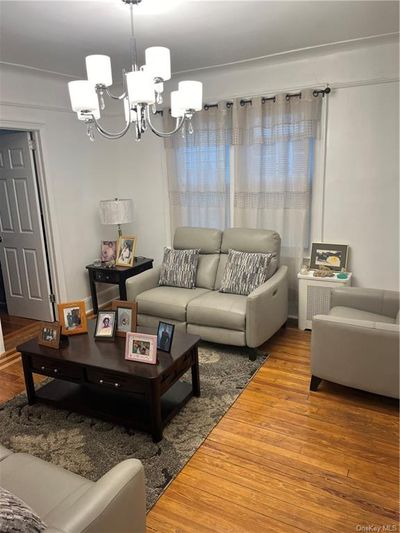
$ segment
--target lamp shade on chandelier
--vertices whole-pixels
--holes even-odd
[[[164,90],[164,82],[171,79],[171,68],[170,49],[160,46],[149,47],[145,51],[145,64],[139,68],[137,63],[136,42],[134,35],[133,14],[133,6],[139,4],[142,0],[121,0],[130,7],[131,29],[131,46],[132,66],[129,72],[123,71],[123,91],[121,95],[113,95],[109,88],[113,85],[111,62],[110,57],[98,54],[86,56],[86,62],[87,80],[81,80],[73,81],[68,83],[72,110],[77,113],[77,118],[86,123],[88,136],[93,142],[95,130],[104,137],[108,139],[117,139],[126,134],[130,127],[134,127],[136,140],[140,140],[144,132],[149,128],[157,135],[161,137],[167,137],[176,133],[182,128],[185,122],[189,123],[189,133],[193,131],[191,121],[194,113],[202,109],[202,83],[197,81],[181,81],[178,85],[178,89],[171,92],[171,114],[176,120],[175,128],[168,132],[159,131],[152,123],[152,116],[157,113],[157,106],[163,103],[162,94]],[[125,126],[121,131],[113,133],[105,130],[98,121],[105,106],[105,95],[115,100],[121,101],[121,111],[125,118]]]

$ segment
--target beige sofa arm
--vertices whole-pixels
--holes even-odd
[[[256,289],[247,297],[246,316],[246,345],[252,348],[258,347],[274,334],[287,320],[288,314],[288,287],[287,274],[288,270],[287,266],[281,266],[269,280]]]
[[[377,314],[388,316],[395,318],[399,310],[400,305],[399,300],[399,293],[395,291],[372,289],[368,289],[356,287],[345,287],[334,289],[331,294],[331,300],[330,307],[342,306],[349,307]]]
[[[144,291],[149,290],[158,286],[160,274],[161,266],[156,268],[150,269],[128,279],[126,282],[127,297],[128,301],[136,301],[137,296]]]
[[[399,325],[343,318],[326,315],[317,315],[313,318],[311,350],[311,367],[312,375],[329,381],[383,395],[399,398]]]
[[[50,529],[57,530],[67,533],[146,533],[146,510],[145,481],[143,465],[139,460],[129,459],[120,463],[110,470],[82,495],[76,503],[68,505],[62,503],[54,509],[45,519]]]

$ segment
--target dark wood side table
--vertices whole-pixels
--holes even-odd
[[[97,314],[98,310],[98,304],[96,286],[96,282],[119,285],[120,300],[127,300],[126,286],[125,283],[127,279],[153,267],[153,259],[142,257],[135,257],[134,265],[131,267],[124,267],[116,266],[112,267],[100,266],[96,266],[92,264],[85,266],[89,273],[90,288],[94,314]]]

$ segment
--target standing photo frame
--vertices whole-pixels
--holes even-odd
[[[37,340],[39,345],[46,346],[55,349],[59,349],[60,343],[61,330],[61,326],[59,322],[43,322],[40,329]]]
[[[116,311],[110,310],[112,311],[98,311],[96,322],[95,331],[94,336],[95,340],[114,340],[115,333],[116,327]]]
[[[116,262],[116,266],[128,267],[132,267],[134,263],[135,252],[136,244],[136,236],[120,236],[118,240]]]
[[[137,324],[137,303],[120,300],[112,300],[112,308],[116,313],[116,336],[125,337],[128,332],[135,332]]]
[[[318,243],[312,243],[312,248],[310,265],[310,269],[315,270],[319,269],[323,266],[329,267],[333,271],[346,271],[347,267],[348,253],[349,246],[340,244]]]
[[[165,352],[170,353],[173,339],[175,325],[173,324],[160,321],[158,326],[157,337],[157,349]]]
[[[87,321],[85,303],[84,301],[76,301],[74,302],[70,302],[58,304],[58,311],[59,321],[61,325],[61,333],[64,335],[70,335],[87,333]]]
[[[126,332],[125,359],[133,361],[151,364],[157,364],[157,336],[132,332]]]

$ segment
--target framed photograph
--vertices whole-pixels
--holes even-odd
[[[76,334],[87,333],[87,322],[85,305],[84,301],[78,301],[72,302],[58,304],[58,310],[59,320],[62,329],[61,333],[64,335],[72,335]]]
[[[162,351],[170,353],[171,349],[174,331],[174,324],[166,323],[160,321],[158,326],[157,337],[157,348]]]
[[[58,349],[60,344],[61,326],[59,322],[43,322],[40,329],[38,337],[38,344],[56,349]]]
[[[157,362],[157,336],[137,333],[127,332],[126,334],[125,359],[143,363],[156,364]]]
[[[136,240],[136,236],[121,236],[118,241],[116,265],[121,266],[129,267],[133,266],[135,254]]]
[[[315,270],[320,268],[325,265],[334,271],[341,271],[342,269],[346,270],[347,266],[348,250],[348,245],[321,243],[312,243],[312,248],[310,265],[310,269]]]
[[[112,308],[116,313],[116,335],[118,336],[125,337],[127,332],[135,332],[137,323],[137,304],[133,302],[124,301],[120,300],[112,300]]]
[[[101,262],[104,263],[111,263],[116,261],[116,254],[117,242],[115,241],[102,241],[101,244]]]
[[[116,311],[110,310],[112,311],[98,311],[96,322],[94,337],[97,340],[113,340],[115,335],[116,321]]]

